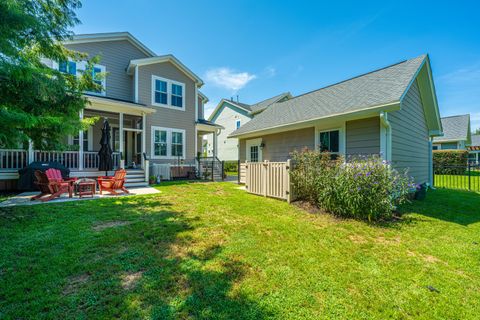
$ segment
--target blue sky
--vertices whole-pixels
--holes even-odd
[[[480,2],[476,1],[330,1],[202,1],[84,0],[78,15],[82,23],[73,30],[78,33],[129,31],[157,54],[172,53],[203,79],[206,83],[202,90],[210,99],[207,109],[211,111],[221,98],[239,95],[240,102],[253,103],[286,91],[296,95],[306,92],[425,53],[429,53],[442,116],[470,113],[472,118],[472,128],[480,128],[480,18]]]

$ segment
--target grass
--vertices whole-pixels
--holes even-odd
[[[457,175],[439,174],[435,174],[434,180],[435,179],[434,183],[435,187],[443,188],[456,189],[468,190],[470,186],[470,190],[480,192],[480,177],[477,172],[472,172],[470,177],[470,179],[468,175]]]
[[[232,172],[229,171],[225,172],[227,176],[238,176],[238,172]]]
[[[247,194],[232,183],[163,183],[159,188],[162,194],[22,207],[0,211],[0,319],[32,318],[45,319],[57,318],[208,319],[376,319],[399,318],[442,319],[476,319],[480,306],[480,194],[439,189],[428,193],[427,200],[403,206],[400,210],[404,215],[401,221],[374,225],[352,220],[340,220],[325,214],[311,214],[280,201]]]

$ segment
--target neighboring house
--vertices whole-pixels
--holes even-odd
[[[273,104],[287,100],[291,98],[291,94],[286,92],[260,102],[251,105],[232,100],[222,99],[211,114],[209,120],[214,123],[220,125],[226,129],[221,130],[218,136],[218,145],[214,146],[213,139],[211,136],[207,139],[207,152],[209,156],[212,156],[215,152],[220,160],[238,160],[238,139],[234,138],[227,138],[231,133],[249,121],[255,116],[259,114]]]
[[[407,169],[417,183],[432,182],[432,137],[442,135],[442,129],[428,54],[422,56],[395,64],[318,90],[294,97],[284,102],[275,104],[232,133],[229,137],[239,139],[240,151],[240,161],[287,161],[292,151],[305,148],[321,150],[347,156],[373,154],[379,154],[397,169]]]
[[[472,163],[478,165],[480,164],[480,134],[473,134],[475,135],[471,135],[471,143],[469,147],[468,146],[469,154],[469,159],[470,163]]]
[[[450,150],[455,149],[466,150],[471,141],[470,114],[460,115],[445,117],[441,118],[442,125],[443,129],[443,136],[435,137],[433,140],[433,150]]]
[[[126,167],[145,169],[144,153],[151,163],[172,163],[193,161],[201,149],[202,135],[215,133],[220,127],[203,119],[204,111],[204,103],[209,100],[197,90],[204,84],[202,80],[174,56],[170,54],[158,56],[128,32],[76,35],[69,41],[65,42],[65,46],[69,49],[85,53],[90,57],[100,55],[100,63],[94,67],[93,74],[106,73],[105,79],[98,78],[97,82],[103,86],[102,91],[85,93],[90,103],[79,117],[100,117],[100,121],[86,131],[75,136],[65,137],[65,141],[72,146],[72,151],[16,150],[0,151],[0,160],[21,156],[22,160],[6,165],[4,160],[0,169],[0,179],[14,179],[18,169],[35,160],[58,160],[71,169],[72,176],[92,176],[97,175],[98,162],[97,153],[100,147],[101,126],[104,118],[108,119],[112,128],[112,144],[115,168],[120,166],[120,157],[124,158]],[[85,61],[69,61],[61,62],[45,60],[46,64],[63,72],[79,74],[85,70]],[[144,182],[148,178],[140,176],[137,182]],[[145,171],[139,170],[136,176],[145,175]]]

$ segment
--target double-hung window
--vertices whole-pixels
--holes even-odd
[[[172,83],[172,89],[171,102],[172,106],[178,107],[181,108],[183,107],[183,86],[176,84]]]
[[[236,120],[235,126],[237,130],[238,129],[239,129],[241,125],[241,120]]]
[[[171,151],[172,151],[171,155],[175,157],[183,157],[183,133],[181,132],[172,132],[172,136]]]
[[[183,158],[185,155],[185,130],[170,128],[165,128],[152,126],[152,148],[153,158],[162,159],[172,159],[180,157]]]
[[[72,61],[63,61],[59,63],[58,68],[59,66],[59,71],[63,73],[67,73],[72,75],[76,75],[77,73],[77,66],[76,62]]]
[[[157,156],[167,156],[167,131],[165,130],[155,130],[154,133],[154,155]]]
[[[156,78],[155,82],[154,97],[154,101],[156,104],[160,104],[167,105],[168,103],[168,94],[167,89],[168,83],[165,81]]]
[[[330,131],[320,132],[320,141],[319,139],[320,145],[320,151],[323,152],[338,153],[339,151],[339,141],[340,137],[339,130],[334,130]]]
[[[57,64],[54,62],[52,67],[57,68],[60,72],[78,76],[84,73],[87,67],[87,61],[62,61]],[[91,72],[93,82],[99,86],[99,88],[88,92],[99,95],[106,95],[106,80],[104,75],[106,71],[106,66],[94,64],[92,68]]]
[[[152,105],[164,107],[173,109],[178,110],[185,110],[185,84],[175,81],[169,79],[163,78],[156,76],[152,76]]]

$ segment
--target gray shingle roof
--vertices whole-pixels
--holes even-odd
[[[280,94],[271,98],[267,99],[257,103],[250,106],[251,108],[252,113],[257,113],[262,111],[266,109],[266,108],[287,96],[290,97],[291,95],[288,91],[284,93]]]
[[[398,102],[427,56],[423,55],[416,58],[404,61],[363,75],[292,98],[284,102],[277,103],[272,107],[267,109],[250,121],[232,133],[231,136],[235,136],[266,129],[329,116],[357,111],[371,107]]]
[[[460,115],[441,118],[444,136],[434,137],[433,142],[452,141],[468,140],[468,135],[470,128],[470,115],[468,114],[466,115]]]
[[[480,147],[480,134],[476,134],[471,136],[471,146],[475,146]]]

